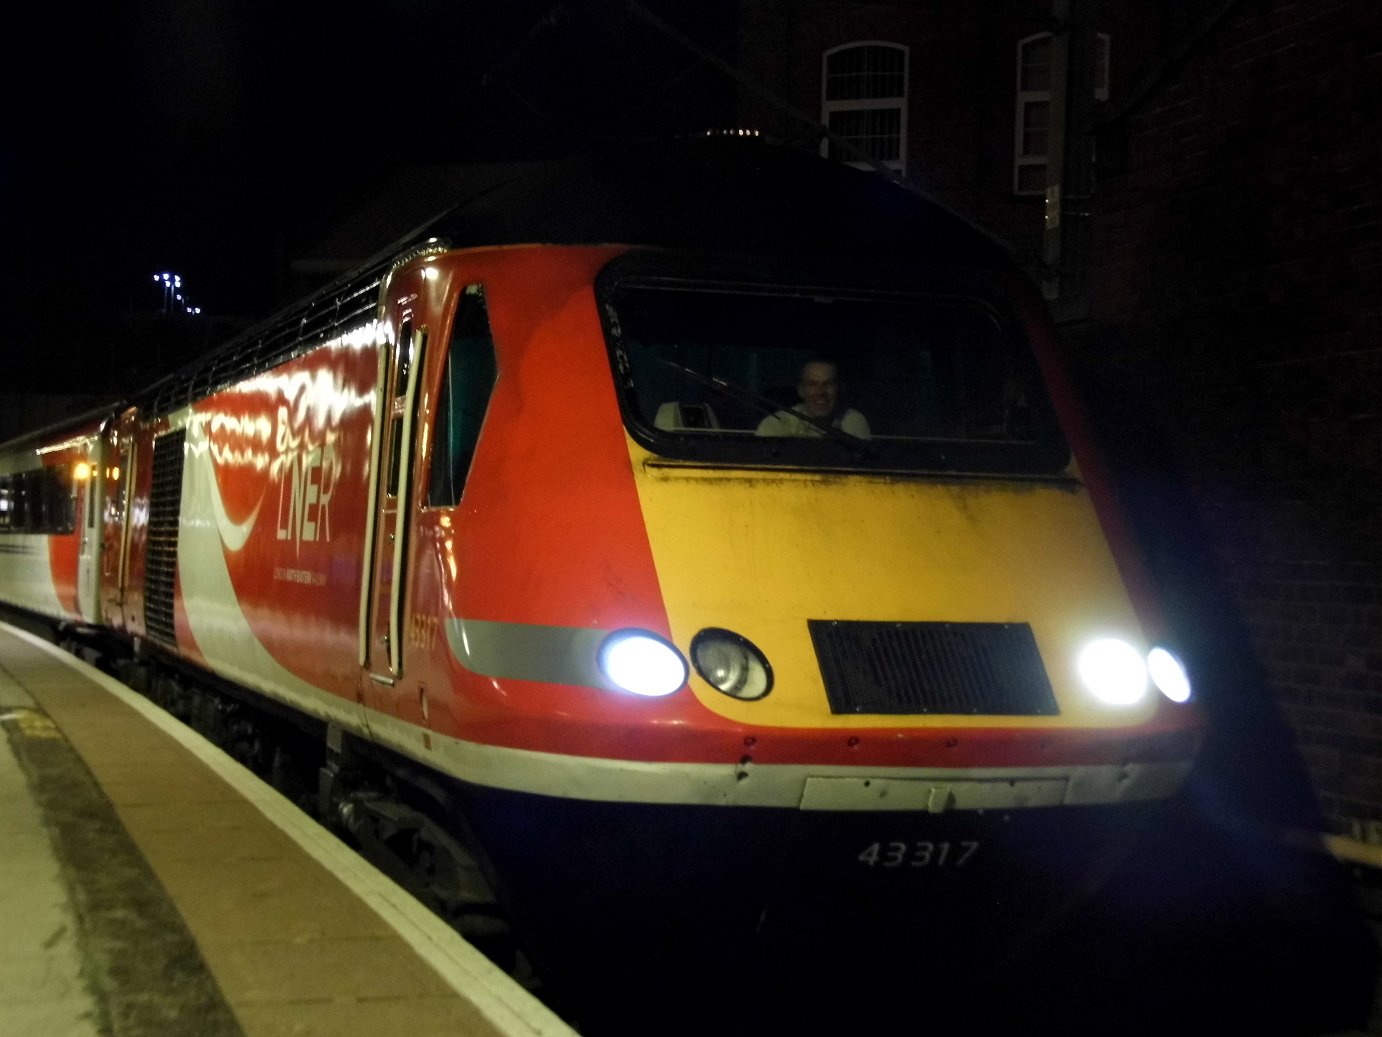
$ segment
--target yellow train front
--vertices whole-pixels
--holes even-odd
[[[754,993],[816,977],[849,1001],[896,981],[939,992],[1042,949],[1041,938],[1127,849],[1146,816],[1182,786],[1197,746],[1200,716],[1072,399],[1039,298],[980,235],[899,188],[850,169],[706,145],[698,158],[641,170],[670,203],[690,191],[679,236],[633,228],[640,196],[612,220],[611,244],[436,250],[396,270],[385,307],[430,297],[453,326],[449,356],[420,376],[416,417],[400,399],[396,435],[418,426],[418,520],[411,534],[404,674],[419,686],[370,714],[371,735],[457,778],[467,832],[483,852],[534,960],[570,990],[603,991],[617,1012],[672,988],[703,1004],[757,1004]],[[727,201],[727,183],[752,185],[756,209]],[[432,229],[460,238],[474,212]]]

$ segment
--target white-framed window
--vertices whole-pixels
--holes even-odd
[[[906,162],[908,63],[910,50],[905,46],[882,41],[859,41],[832,48],[824,53],[822,73],[822,123],[835,135],[847,141],[875,160],[897,171],[904,171]],[[867,168],[868,164],[834,146],[830,140],[822,140],[821,155]]]
[[[1017,45],[1016,102],[1013,190],[1017,195],[1041,195],[1046,189],[1046,170],[1049,148],[1049,124],[1051,101],[1051,70],[1052,36],[1048,31],[1021,39]],[[1095,42],[1094,98],[1101,101],[1108,99],[1110,35],[1098,33]]]

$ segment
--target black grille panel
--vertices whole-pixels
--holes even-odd
[[[154,442],[146,567],[145,620],[147,635],[170,645],[176,642],[173,607],[184,455],[185,429],[159,436]]]
[[[1059,711],[1029,625],[1014,623],[898,623],[807,620],[833,714],[894,714],[1056,715]]]

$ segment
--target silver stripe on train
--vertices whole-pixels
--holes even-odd
[[[597,667],[598,648],[611,631],[587,628],[511,623],[450,618],[446,620],[447,641],[456,660],[470,672],[490,677],[615,689]]]

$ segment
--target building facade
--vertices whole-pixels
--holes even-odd
[[[928,3],[855,3],[802,0],[742,0],[737,56],[747,82],[739,92],[740,125],[862,164],[865,158],[815,134],[819,123],[1008,242],[1035,273],[1043,262],[1047,167],[1056,144],[1051,120],[1062,99],[1053,93],[1057,44],[1063,35],[1051,0],[1011,0],[980,4],[951,0]],[[1087,25],[1090,38],[1086,61],[1077,72],[1088,83],[1087,119],[1135,91],[1191,20],[1187,4],[1166,0],[1160,3],[1077,5],[1070,15]]]
[[[1138,397],[1162,460],[1152,465],[1141,451],[1140,473],[1166,472],[1193,502],[1208,561],[1220,575],[1263,677],[1307,767],[1327,826],[1382,862],[1382,11],[1374,0],[1259,0],[1231,4],[1162,75],[1103,124],[1098,138],[1104,162],[1094,207],[1090,321],[1078,354],[1083,370],[1097,372],[1104,399]]]

